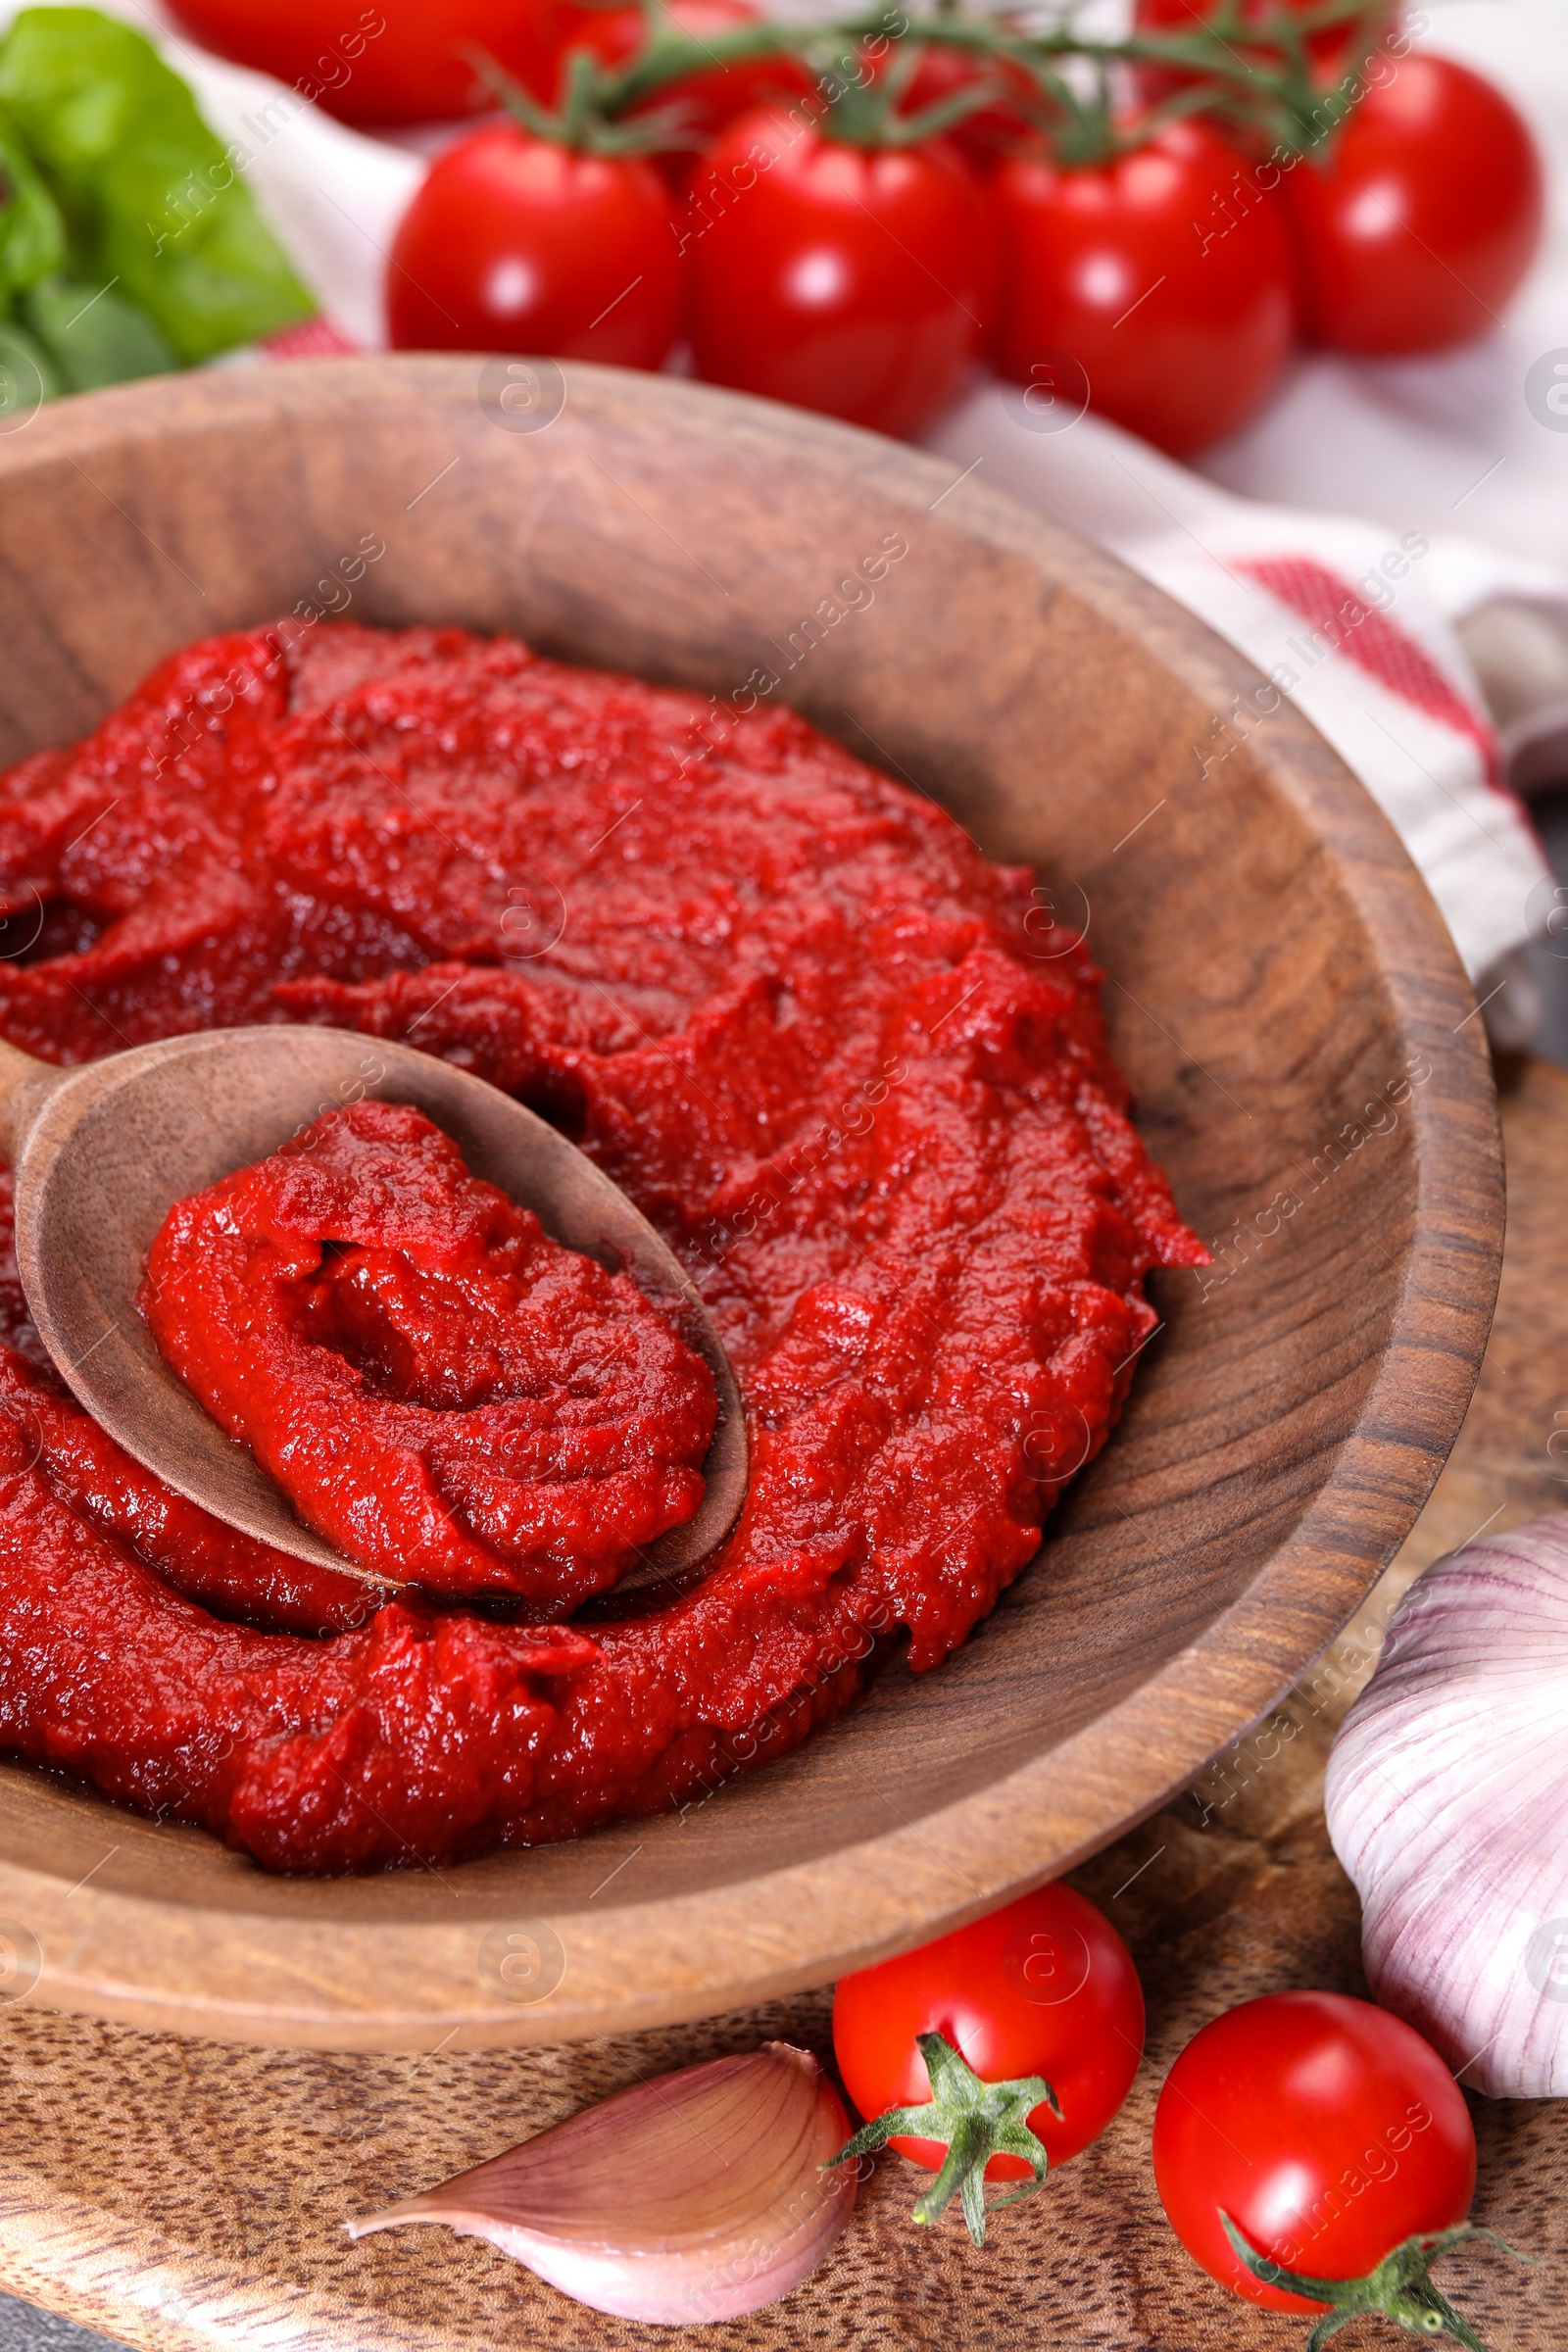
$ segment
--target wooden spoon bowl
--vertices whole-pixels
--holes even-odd
[[[708,1491],[693,1518],[644,1547],[613,1592],[682,1586],[722,1542],[745,1502],[749,1451],[739,1389],[714,1323],[678,1259],[623,1192],[544,1119],[474,1076],[408,1047],[338,1030],[276,1025],[177,1036],[60,1072],[0,1043],[0,1132],[15,1178],[17,1258],[31,1316],[54,1362],[86,1409],[134,1457],[218,1517],[277,1548],[385,1589],[388,1579],[348,1559],[303,1522],[247,1447],[232,1443],[165,1362],[135,1302],[150,1245],[173,1202],[274,1152],[320,1114],[366,1097],[416,1105],[459,1144],[469,1170],[534,1212],[553,1238],[629,1275],[706,1358],[717,1389],[718,1419],[704,1468]]]
[[[524,431],[488,402],[482,359],[370,358],[160,381],[64,403],[0,442],[0,756],[75,738],[182,642],[291,611],[513,630],[549,652],[743,700],[759,673],[816,723],[951,808],[990,855],[1036,864],[1105,968],[1108,1027],[1149,1142],[1218,1262],[1151,1285],[1165,1327],[1145,1352],[1122,1423],[993,1616],[941,1671],[915,1680],[894,1660],[854,1715],[686,1811],[453,1869],[324,1884],[272,1880],[199,1831],[141,1819],[59,1776],[0,1766],[0,1910],[46,2004],[234,2038],[366,2048],[572,2038],[711,2012],[815,1982],[957,1923],[1082,1857],[1194,1779],[1263,1716],[1330,1639],[1408,1531],[1460,1424],[1483,1350],[1498,1272],[1502,1200],[1495,1107],[1482,1024],[1438,914],[1387,823],[1332,752],[1289,706],[1200,774],[1214,717],[1261,684],[1249,663],[1151,586],[947,464],[828,422],[674,380],[564,368],[564,404]],[[837,587],[886,560],[870,602]],[[387,552],[368,567],[349,560],[368,536]]]

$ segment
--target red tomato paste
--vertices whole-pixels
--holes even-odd
[[[116,1797],[206,1824],[271,1869],[324,1873],[465,1856],[690,1800],[744,1763],[781,1753],[850,1702],[898,1628],[917,1671],[940,1663],[1026,1563],[1062,1484],[1106,1439],[1155,1317],[1142,1295],[1148,1269],[1203,1260],[1130,1125],[1082,946],[1043,923],[1027,872],[991,864],[945,814],[773,707],[735,718],[691,696],[564,666],[456,631],[282,626],[209,641],[170,660],[80,747],[39,754],[0,780],[0,907],[37,924],[27,956],[0,964],[0,1033],[58,1062],[192,1028],[267,1019],[323,1021],[412,1043],[475,1070],[558,1121],[662,1226],[715,1313],[749,1403],[754,1470],[745,1512],[709,1577],[685,1597],[579,1625],[518,1624],[407,1595],[370,1609],[363,1586],[249,1544],[174,1496],[119,1451],[41,1366],[12,1271],[0,1298],[0,1746],[84,1775]]]
[[[154,1244],[140,1302],[164,1355],[231,1436],[244,1441],[311,1525],[361,1565],[438,1594],[515,1592],[539,1610],[564,1611],[617,1581],[640,1546],[691,1516],[705,1493],[700,1466],[712,1436],[716,1406],[711,1373],[629,1280],[549,1240],[532,1214],[467,1173],[458,1148],[415,1108],[366,1101],[320,1118],[275,1155],[174,1206]]]

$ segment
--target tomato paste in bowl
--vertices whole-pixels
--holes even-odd
[[[565,1128],[661,1226],[703,1289],[741,1380],[754,1439],[745,1514],[700,1588],[673,1602],[585,1622],[500,1623],[430,1584],[369,1610],[364,1588],[239,1537],[168,1492],[97,1430],[40,1362],[15,1280],[0,1284],[0,1744],[82,1775],[116,1797],[205,1824],[272,1870],[330,1873],[472,1855],[676,1803],[762,1744],[776,1755],[854,1700],[879,1644],[902,1628],[917,1671],[940,1664],[1030,1558],[1056,1494],[1106,1440],[1155,1318],[1142,1292],[1150,1268],[1204,1259],[1130,1124],[1083,944],[1039,920],[1028,871],[989,862],[951,818],[776,708],[719,717],[699,698],[537,659],[518,643],[440,630],[278,626],[209,641],[170,660],[80,747],[35,754],[0,784],[0,879],[9,906],[43,908],[30,961],[0,966],[0,1034],[51,1060],[76,1060],[176,1031],[270,1019],[323,1022],[412,1043],[506,1087]],[[654,1385],[671,1480],[702,1456],[674,1355]],[[298,1348],[247,1432],[259,1448],[299,1404]],[[439,1383],[442,1332],[405,1296],[397,1329]],[[590,1568],[538,1602],[556,1615],[598,1574]],[[461,1541],[483,1534],[458,1497]]]

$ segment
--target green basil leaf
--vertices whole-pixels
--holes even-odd
[[[66,263],[66,227],[60,210],[38,174],[16,129],[0,115],[0,301],[60,270]]]
[[[46,352],[67,389],[75,392],[174,370],[179,363],[152,318],[112,290],[59,279],[31,288],[20,305],[24,320]]]
[[[0,433],[13,430],[28,421],[42,401],[57,398],[64,388],[43,349],[31,336],[13,322],[0,319]]]
[[[193,364],[310,316],[316,306],[254,207],[231,154],[203,122],[190,91],[136,29],[90,8],[51,7],[24,10],[0,45],[0,100],[66,215],[74,277],[113,288],[151,318],[180,362]]]

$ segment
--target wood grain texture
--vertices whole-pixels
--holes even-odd
[[[931,2233],[906,2222],[917,2177],[896,2157],[880,2161],[839,2249],[803,2288],[752,2320],[697,2331],[639,2328],[571,2306],[488,2248],[428,2230],[348,2244],[339,2218],[431,2183],[622,2083],[778,2034],[830,2055],[827,1991],[684,2028],[531,2051],[459,2053],[452,2045],[404,2058],[230,2049],[17,2007],[0,2015],[0,2282],[149,2352],[213,2352],[217,2345],[393,2352],[1283,2352],[1301,2343],[1301,2324],[1254,2313],[1200,2277],[1163,2225],[1147,2161],[1158,2082],[1191,2033],[1234,2001],[1297,1984],[1362,1992],[1356,1898],[1329,1851],[1321,1807],[1322,1769],[1332,1732],[1366,1676],[1393,1604],[1418,1569],[1494,1514],[1499,1528],[1559,1505],[1561,1466],[1544,1450],[1568,1364],[1568,1287],[1560,1228],[1561,1170],[1568,1155],[1568,1074],[1532,1064],[1503,1102],[1510,1181],[1509,1238],[1494,1342],[1453,1458],[1399,1557],[1309,1679],[1263,1729],[1225,1750],[1193,1790],[1074,1875],[1133,1944],[1150,2001],[1149,2052],[1128,2105],[1097,2145],[1051,2180],[1042,2196],[998,2219],[984,2254],[971,2248],[955,2214]],[[1482,2173],[1476,2215],[1540,2259],[1527,2271],[1479,2249],[1446,2265],[1442,2279],[1496,2352],[1561,2352],[1555,2289],[1568,2249],[1558,2104],[1474,2100]],[[1348,2352],[1394,2343],[1377,2323],[1359,2322],[1341,2338]]]
[[[1091,1853],[1180,1787],[1267,1709],[1331,1637],[1409,1530],[1463,1417],[1492,1308],[1501,1215],[1494,1102],[1482,1029],[1443,926],[1390,828],[1332,753],[1288,705],[1218,760],[1211,721],[1258,684],[1248,664],[1152,587],[936,461],[816,418],[671,380],[567,368],[563,409],[539,431],[503,430],[479,362],[399,357],[131,386],[49,409],[0,450],[0,757],[79,733],[174,645],[295,607],[368,536],[387,550],[351,589],[355,618],[513,628],[548,650],[733,697],[759,668],[811,719],[949,806],[988,853],[1035,864],[1103,963],[1112,1041],[1187,1216],[1223,1245],[1215,1276],[1155,1279],[1164,1331],[1147,1350],[1122,1428],[1056,1519],[1045,1552],[955,1660],[916,1682],[896,1662],[844,1724],[686,1812],[452,1871],[327,1886],[271,1881],[199,1833],[138,1821],[57,1780],[0,1770],[0,1911],[37,1939],[48,2000],[98,2015],[287,2045],[409,2049],[598,2035],[769,1998],[933,1933]],[[559,1940],[565,1971],[546,2000],[509,2001],[480,1964],[487,1936],[540,1931]],[[896,550],[870,603],[840,610],[834,585],[877,550]]]

